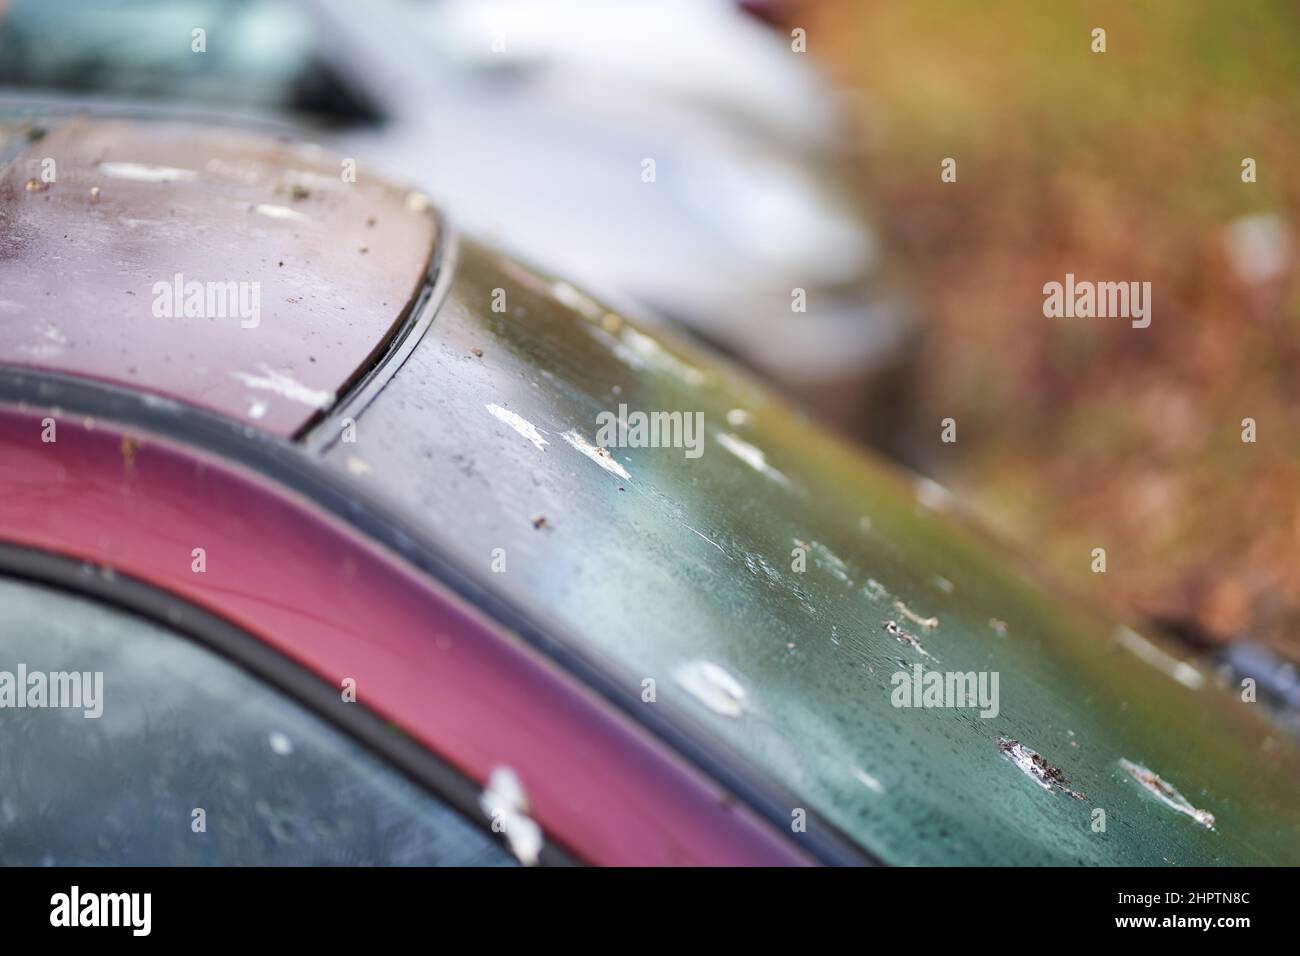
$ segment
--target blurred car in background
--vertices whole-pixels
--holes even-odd
[[[824,408],[856,408],[863,400],[864,380],[894,362],[908,335],[903,309],[880,280],[874,238],[844,182],[834,93],[790,42],[732,4],[669,0],[624,3],[421,0],[197,0],[192,3],[13,0],[0,25],[0,88],[73,90],[98,97],[167,102],[331,125],[334,144],[421,185],[465,228],[595,290],[627,311],[667,316]],[[205,53],[192,51],[191,31],[204,29]]]
[[[378,177],[340,182],[337,153],[225,127],[43,116],[0,128],[0,673],[101,673],[103,710],[0,707],[0,862],[28,864],[540,863],[673,864],[1295,864],[1300,857],[1299,747],[1253,706],[1156,642],[1054,596],[1026,567],[966,525],[940,485],[890,470],[830,436],[714,355],[645,329],[564,278],[541,273],[441,222],[424,196]],[[628,409],[699,421],[692,441],[601,440],[602,417]],[[899,700],[899,677],[995,677],[992,696],[941,707]]]

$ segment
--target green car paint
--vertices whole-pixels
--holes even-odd
[[[963,522],[943,488],[892,470],[837,440],[716,359],[640,329],[566,284],[540,276],[474,243],[462,242],[451,292],[419,346],[359,418],[354,442],[333,444],[326,459],[397,496],[413,521],[474,570],[480,584],[563,623],[568,642],[623,674],[632,707],[669,706],[798,798],[789,808],[791,832],[798,840],[802,810],[813,810],[882,861],[894,864],[1300,864],[1300,750],[1251,703],[1140,634],[1049,593],[1032,569]],[[701,447],[599,447],[598,430],[623,405],[625,412],[681,412],[683,423],[702,413]],[[914,675],[919,672],[997,677],[997,706],[906,706],[895,674]]]

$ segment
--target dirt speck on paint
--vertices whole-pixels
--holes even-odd
[[[1120,765],[1131,776],[1149,793],[1156,797],[1159,801],[1175,811],[1185,814],[1207,829],[1213,829],[1216,821],[1215,816],[1208,811],[1194,807],[1176,788],[1153,771],[1146,767],[1121,758]]]
[[[123,462],[124,471],[128,474],[134,474],[136,456],[140,446],[138,441],[134,436],[127,434],[122,437],[120,445],[120,452]]]
[[[748,709],[747,694],[740,682],[728,671],[716,663],[704,659],[685,663],[677,669],[674,676],[682,686],[707,708],[720,715],[733,718],[739,717]]]
[[[996,738],[1000,751],[1023,772],[1046,790],[1056,790],[1076,800],[1086,799],[1086,795],[1070,788],[1068,781],[1060,769],[1052,765],[1040,754],[1018,741],[1002,736]]]
[[[895,600],[893,603],[894,608],[905,618],[915,624],[927,630],[931,630],[939,626],[939,621],[937,617],[923,617],[913,611],[901,600]]]
[[[921,644],[917,637],[904,629],[892,620],[888,620],[883,625],[886,632],[903,644],[919,652],[922,656],[931,657]]]

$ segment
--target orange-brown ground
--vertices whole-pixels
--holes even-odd
[[[924,332],[905,409],[912,461],[953,486],[987,519],[1062,576],[1151,613],[1191,622],[1216,639],[1251,634],[1300,652],[1300,299],[1293,254],[1300,237],[1300,54],[1300,8],[1293,3],[1093,2],[914,0],[823,0],[791,13],[791,24],[807,28],[809,50],[837,77],[859,136],[855,159],[861,186],[918,306]],[[1121,319],[1045,319],[1042,286],[1069,272],[1081,279],[1152,281],[1153,325],[1137,330]],[[1282,253],[1275,275],[1251,279],[1233,259],[1233,223],[1256,214],[1237,230]],[[958,442],[940,443],[940,419],[956,418]],[[1107,550],[1107,575],[1089,573],[1094,547]],[[958,182],[940,183],[940,162],[957,159]],[[1107,53],[1090,51],[1092,28],[1107,29]],[[1258,182],[1241,182],[1242,158],[1257,160]],[[1258,442],[1242,443],[1242,418],[1258,422]]]

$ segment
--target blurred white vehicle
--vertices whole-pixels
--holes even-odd
[[[12,0],[0,26],[0,86],[59,89],[328,123],[335,147],[421,185],[461,225],[642,315],[667,314],[746,362],[789,384],[818,386],[858,380],[895,356],[906,326],[901,311],[873,281],[874,242],[836,172],[838,135],[833,94],[789,40],[727,3],[698,0],[555,0],[366,0],[127,0],[109,5],[98,0]],[[203,29],[204,52],[194,51],[193,30]]]

